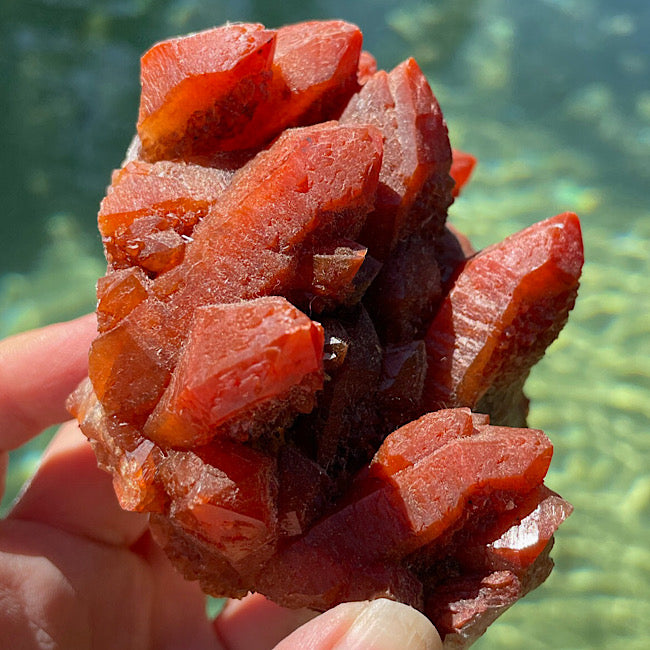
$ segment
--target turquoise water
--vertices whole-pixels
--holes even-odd
[[[157,39],[231,20],[258,20],[271,26],[308,18],[343,17],[363,28],[367,46],[386,69],[413,54],[425,70],[446,114],[454,146],[473,152],[481,159],[472,183],[452,208],[451,219],[481,247],[533,222],[565,210],[576,210],[582,218],[587,260],[579,299],[569,324],[531,376],[527,388],[532,401],[530,423],[551,435],[556,449],[548,484],[575,504],[575,512],[560,530],[554,552],[556,569],[548,582],[501,618],[476,648],[601,648],[650,648],[650,258],[650,45],[650,4],[645,0],[528,0],[366,1],[294,2],[169,0],[89,2],[82,0],[5,0],[0,7],[0,136],[4,144],[0,158],[0,247],[0,336],[80,314],[93,308],[95,279],[104,272],[100,246],[94,216],[113,167],[117,166],[130,139],[137,110],[139,54]],[[40,439],[11,457],[9,494],[14,494],[37,460],[44,440]]]

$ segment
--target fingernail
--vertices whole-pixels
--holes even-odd
[[[441,646],[439,635],[430,621],[420,612],[406,605],[385,599],[378,599],[369,602],[356,617],[346,632],[339,640],[333,650],[399,650],[440,650]]]

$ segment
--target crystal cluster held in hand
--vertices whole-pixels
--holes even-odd
[[[545,433],[525,427],[528,404],[522,388],[528,373],[563,327],[575,300],[583,258],[579,220],[570,212],[542,221],[478,253],[446,221],[448,207],[472,172],[473,157],[451,149],[443,116],[425,76],[412,58],[386,73],[363,48],[360,29],[342,21],[305,22],[272,30],[257,24],[232,24],[156,44],[142,58],[142,94],[135,140],[102,201],[98,219],[108,263],[107,275],[98,281],[98,334],[89,354],[89,377],[70,398],[70,407],[93,444],[100,465],[110,471],[122,508],[149,513],[152,532],[177,568],[215,596],[240,597],[255,590],[286,606],[324,610],[344,601],[388,597],[417,607],[434,622],[447,647],[466,648],[507,607],[544,580],[553,566],[549,554],[555,530],[571,511],[569,503],[543,485],[553,448]]]

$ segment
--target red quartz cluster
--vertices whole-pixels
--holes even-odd
[[[100,465],[110,471],[122,507],[149,513],[152,532],[177,567],[212,595],[238,597],[255,590],[286,606],[325,609],[344,601],[386,596],[413,605],[434,621],[447,647],[467,647],[502,611],[548,576],[553,533],[572,508],[543,484],[553,450],[543,432],[526,428],[527,401],[521,389],[528,372],[565,323],[576,296],[583,257],[578,218],[568,213],[543,221],[476,254],[464,237],[445,225],[449,205],[471,172],[475,159],[451,149],[442,113],[423,73],[412,58],[386,73],[362,47],[360,29],[342,21],[306,22],[270,31],[259,24],[232,24],[157,44],[142,58],[142,95],[136,137],[122,168],[115,172],[98,216],[109,268],[98,284],[98,335],[90,350],[89,377],[70,398],[70,407],[95,448]]]

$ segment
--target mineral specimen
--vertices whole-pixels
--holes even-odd
[[[157,44],[142,58],[142,94],[137,135],[121,170],[115,172],[98,216],[109,269],[98,283],[98,336],[90,350],[89,377],[70,398],[70,408],[92,442],[100,465],[112,473],[116,493],[123,508],[149,513],[152,533],[178,568],[212,595],[239,597],[256,590],[287,606],[324,610],[346,600],[391,597],[419,608],[436,624],[447,647],[467,647],[507,607],[547,578],[554,532],[572,508],[543,484],[553,450],[543,432],[526,428],[527,401],[522,390],[527,375],[565,323],[576,296],[583,257],[579,221],[572,213],[545,220],[479,253],[446,222],[447,209],[469,177],[476,159],[451,148],[441,110],[422,71],[412,58],[386,73],[362,47],[359,28],[341,21],[301,23],[271,31],[260,25],[232,24]]]

